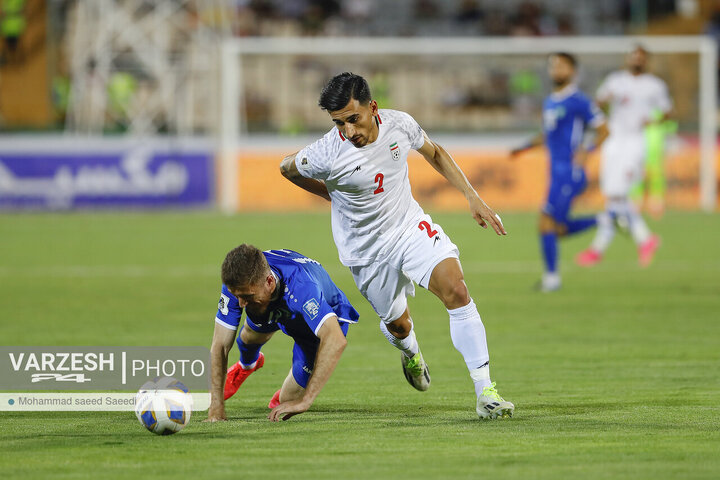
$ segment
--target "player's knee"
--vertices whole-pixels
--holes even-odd
[[[267,342],[271,335],[258,332],[251,329],[244,325],[240,333],[240,338],[242,342],[249,345],[256,344],[263,344]]]
[[[466,285],[463,279],[457,279],[451,283],[443,298],[443,301],[447,309],[453,309],[462,307],[466,305],[470,302],[470,296]]]
[[[407,337],[412,329],[412,324],[409,318],[401,318],[386,324],[387,329],[397,338],[403,338]]]

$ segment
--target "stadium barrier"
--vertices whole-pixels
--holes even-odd
[[[484,200],[495,209],[521,211],[536,210],[541,207],[547,189],[547,153],[542,148],[529,152],[512,161],[508,158],[507,149],[487,148],[452,148],[448,146],[448,150]],[[325,208],[325,201],[301,190],[282,177],[278,167],[283,157],[294,150],[285,150],[262,148],[244,148],[237,156],[237,204],[240,211],[296,211]],[[668,188],[666,198],[668,207],[677,209],[698,210],[700,192],[699,181],[699,148],[696,142],[687,142],[682,147],[669,154],[666,159],[666,168]],[[443,178],[416,152],[412,152],[408,159],[410,180],[414,196],[423,207],[432,210],[463,210],[467,208],[467,203],[462,195]],[[598,186],[599,154],[595,153],[590,158],[587,171],[589,184],[587,191],[578,199],[578,208],[598,210],[604,203]],[[720,155],[717,162],[720,167]]]
[[[214,205],[215,167],[215,155],[210,142],[172,139],[126,140],[69,137],[55,138],[38,138],[29,137],[5,140],[0,150],[0,209],[9,210],[17,209],[56,210],[83,208],[174,208],[207,207]]]

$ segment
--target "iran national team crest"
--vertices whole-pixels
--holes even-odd
[[[400,154],[399,147],[396,141],[390,145],[390,149],[393,160],[398,161],[400,158]]]

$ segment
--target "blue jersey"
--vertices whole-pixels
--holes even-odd
[[[575,86],[571,85],[559,92],[555,92],[546,98],[543,104],[543,126],[545,141],[550,153],[551,167],[552,176],[558,176],[566,175],[572,172],[574,154],[581,141],[588,126],[596,127],[604,121],[603,114],[586,95],[579,91]]]
[[[277,287],[281,294],[276,300],[271,301],[265,313],[260,316],[252,316],[248,313],[249,326],[257,331],[271,332],[279,329],[303,345],[312,345],[318,342],[317,334],[320,328],[329,317],[336,316],[341,323],[356,323],[359,318],[358,312],[354,309],[345,295],[332,281],[323,267],[316,261],[290,250],[272,250],[263,252],[273,273],[277,280]],[[215,321],[228,328],[236,330],[240,324],[243,309],[239,305],[238,299],[223,285]]]

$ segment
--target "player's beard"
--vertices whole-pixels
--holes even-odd
[[[631,72],[636,75],[637,75],[641,74],[645,72],[645,67],[642,65],[631,65],[630,68]]]
[[[564,88],[566,86],[570,83],[570,78],[566,78],[558,79],[553,78],[552,81],[555,88],[558,89]]]

